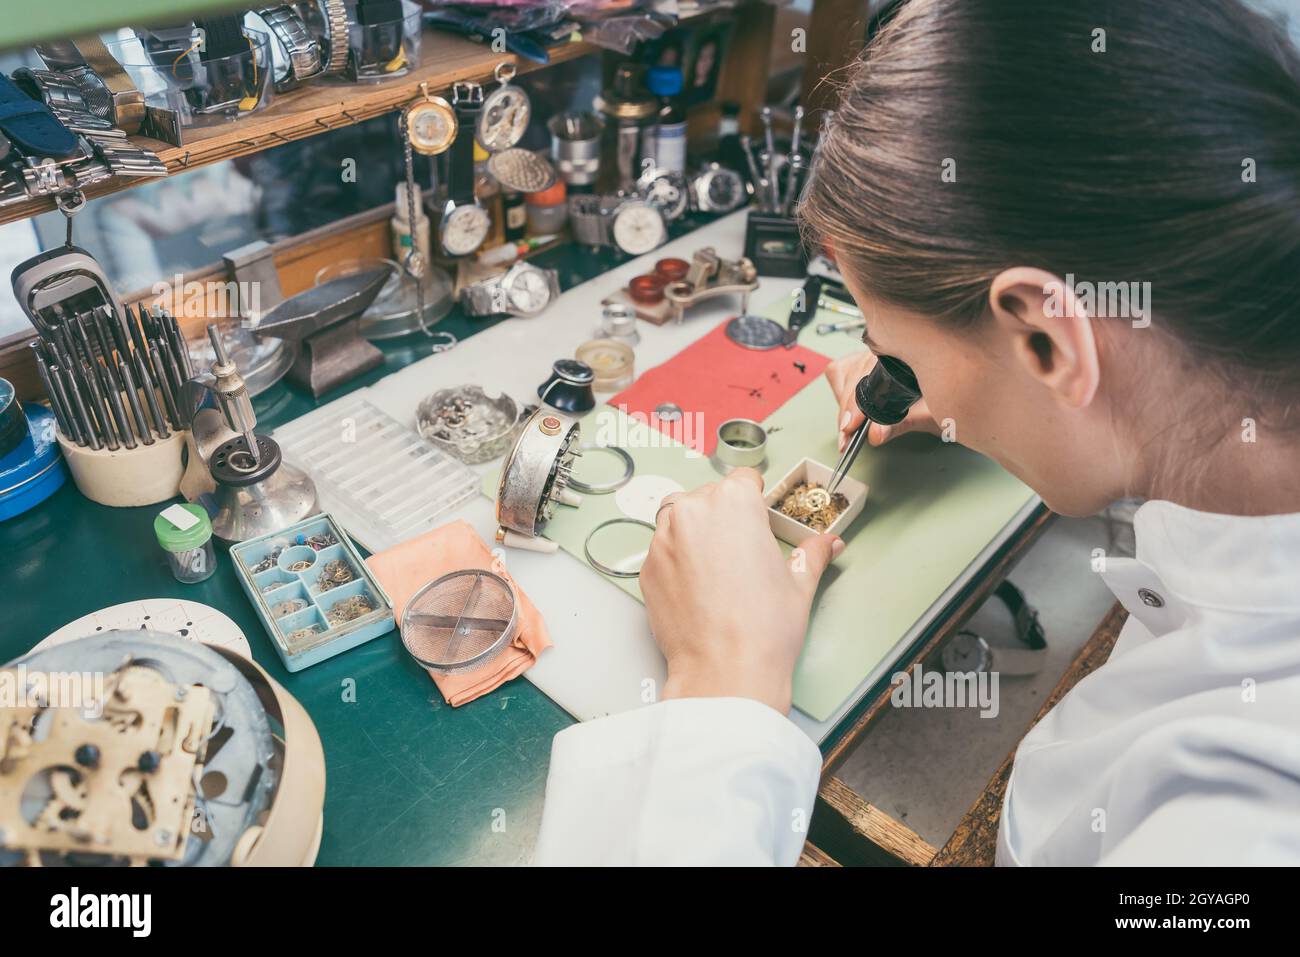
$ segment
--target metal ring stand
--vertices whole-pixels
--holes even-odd
[[[625,579],[639,578],[640,570],[630,572],[617,570],[603,564],[593,557],[590,546],[592,539],[602,530],[610,526],[621,524],[634,524],[648,529],[653,533],[657,526],[639,519],[625,517],[606,520],[592,529],[584,542],[584,553],[587,560],[593,568],[610,577]]]
[[[592,484],[585,483],[571,476],[568,485],[575,490],[587,494],[606,494],[620,489],[630,481],[635,471],[635,463],[629,453],[621,447],[599,445],[588,443],[580,446],[581,452],[592,451],[603,451],[611,453],[621,458],[624,464],[624,474],[620,477],[609,482]]]

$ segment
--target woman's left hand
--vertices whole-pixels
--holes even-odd
[[[668,663],[668,678],[662,697],[746,697],[762,701],[783,714],[791,707],[793,671],[803,644],[813,597],[824,569],[844,547],[838,536],[812,534],[786,561],[770,528],[760,474],[751,469],[737,469],[720,482],[667,497],[657,519],[657,528],[639,578],[654,636]]]

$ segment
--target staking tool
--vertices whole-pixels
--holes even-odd
[[[833,494],[851,467],[865,441],[870,424],[893,425],[903,421],[911,407],[922,397],[913,370],[900,360],[889,356],[879,356],[876,366],[859,381],[855,389],[855,399],[859,409],[866,418],[850,439],[836,467],[826,493]]]

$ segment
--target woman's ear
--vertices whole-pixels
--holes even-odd
[[[1047,271],[1026,267],[1014,267],[997,274],[991,286],[989,296],[992,314],[1001,332],[1009,338],[1013,355],[1027,372],[1069,406],[1079,408],[1087,406],[1096,395],[1100,378],[1098,347],[1091,317],[1076,299],[1074,289],[1059,277]]]

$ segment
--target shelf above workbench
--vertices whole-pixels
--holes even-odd
[[[449,33],[426,29],[422,39],[420,65],[402,77],[371,83],[319,83],[280,95],[265,109],[230,123],[189,131],[192,141],[178,148],[142,136],[131,139],[154,150],[173,175],[330,131],[395,111],[419,95],[422,83],[427,83],[430,93],[444,95],[456,81],[491,82],[496,65],[502,62],[514,63],[520,75],[596,52],[598,46],[578,39],[550,47],[550,64],[539,64],[508,53],[494,53],[488,46]],[[52,199],[40,199],[0,208],[0,224],[24,219],[55,209]],[[129,178],[116,176],[86,190],[91,198],[128,189],[139,184],[154,181],[152,177]]]

